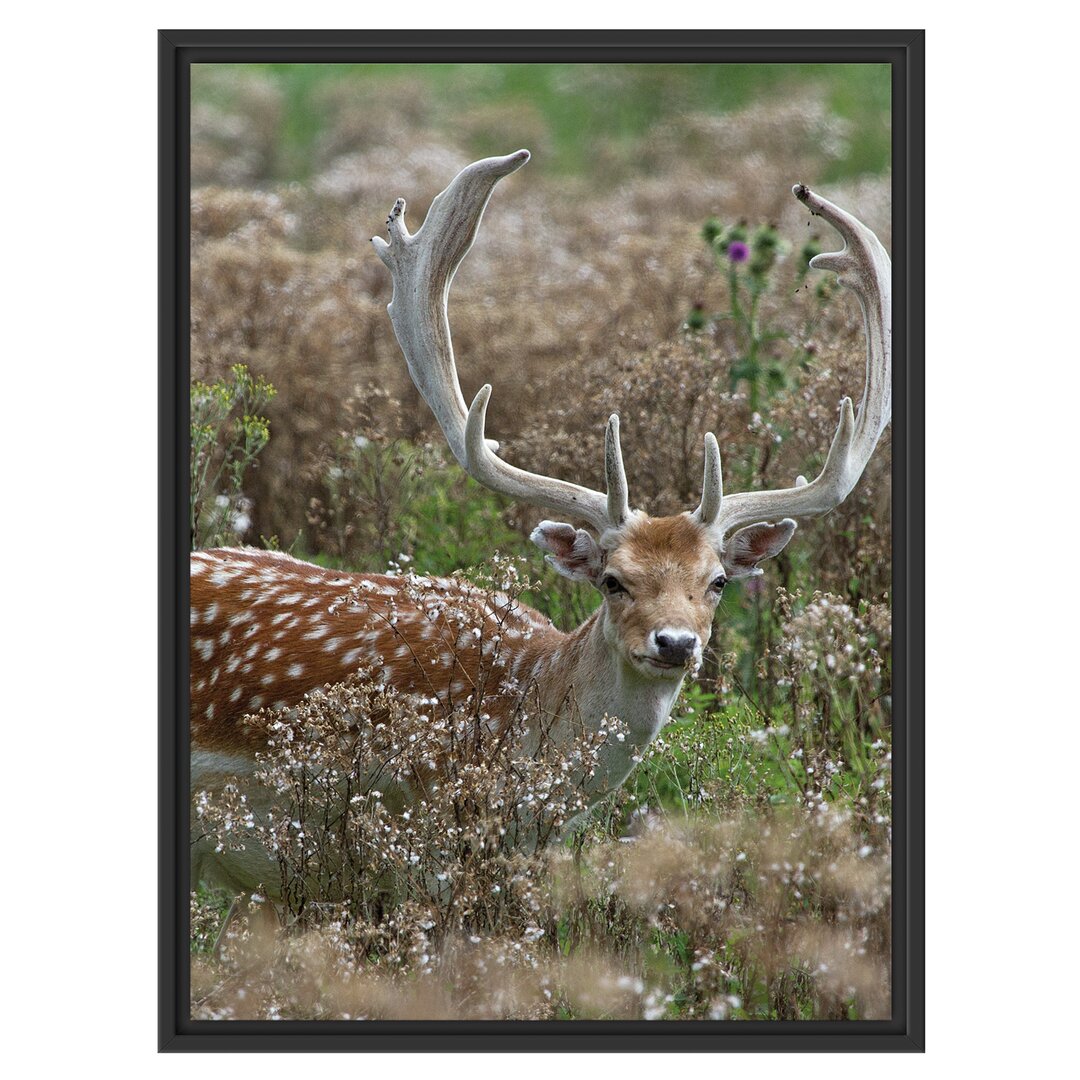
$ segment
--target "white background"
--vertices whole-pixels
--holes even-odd
[[[980,4],[978,24],[945,14],[945,4],[907,4],[873,20],[866,4],[742,6],[545,2],[541,11],[480,5],[237,4],[36,5],[4,26],[0,247],[4,277],[0,440],[4,463],[3,736],[4,861],[2,982],[5,1056],[22,1074],[237,1075],[249,1066],[238,1057],[155,1056],[156,476],[156,26],[187,26],[314,26],[491,26],[648,27],[673,14],[676,26],[911,26],[928,28],[927,427],[928,1047],[926,1056],[719,1059],[625,1056],[604,1064],[593,1058],[396,1057],[344,1063],[347,1069],[501,1071],[532,1077],[611,1066],[632,1077],[673,1069],[778,1076],[805,1069],[837,1076],[1060,1075],[1077,1001],[1074,793],[1077,724],[1074,540],[1080,242],[1072,203],[1075,75],[1080,59],[1072,30],[1043,2],[997,10]]]

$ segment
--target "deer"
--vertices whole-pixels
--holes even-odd
[[[725,584],[764,572],[760,564],[780,553],[793,538],[797,519],[828,514],[854,489],[891,418],[891,260],[874,233],[849,213],[799,183],[792,190],[796,199],[840,233],[843,249],[814,256],[811,268],[834,272],[860,303],[866,344],[865,384],[857,411],[849,396],[840,400],[838,425],[822,469],[811,482],[801,475],[786,489],[725,493],[718,444],[713,433],[705,434],[702,491],[697,507],[674,516],[651,517],[630,505],[617,414],[606,420],[603,492],[514,467],[485,433],[492,386],[486,383],[467,406],[461,391],[449,325],[448,296],[456,270],[472,246],[495,184],[527,164],[526,150],[471,163],[435,198],[418,232],[405,228],[405,199],[397,198],[387,220],[387,239],[372,238],[376,253],[391,274],[394,289],[388,312],[412,380],[435,418],[457,463],[483,487],[554,515],[535,526],[530,538],[558,573],[600,591],[601,606],[570,633],[517,600],[482,595],[457,578],[420,578],[427,599],[416,601],[401,575],[346,573],[317,566],[276,551],[241,548],[194,551],[190,558],[190,723],[192,792],[232,779],[250,783],[265,745],[265,728],[244,720],[262,710],[287,710],[317,688],[338,683],[362,667],[396,692],[424,695],[446,711],[484,692],[486,722],[497,732],[527,695],[550,729],[569,738],[571,701],[577,723],[595,727],[618,716],[628,735],[612,741],[589,785],[590,806],[621,785],[669,717],[684,681],[701,663]],[[193,844],[192,877],[213,879],[239,893],[260,887],[269,877],[266,852],[218,852],[202,838]],[[491,664],[492,637],[498,639],[498,659]],[[476,624],[462,626],[462,609]]]

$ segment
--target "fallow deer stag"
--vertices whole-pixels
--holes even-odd
[[[415,603],[399,576],[336,573],[272,551],[229,549],[198,551],[191,555],[191,726],[193,791],[212,786],[228,776],[250,777],[266,738],[242,718],[264,707],[292,707],[314,688],[340,681],[363,666],[400,692],[426,695],[448,711],[476,692],[490,639],[449,618],[450,606],[469,608],[479,628],[499,621],[502,665],[487,676],[485,714],[497,730],[526,696],[558,728],[568,701],[574,701],[577,723],[600,725],[606,717],[619,716],[629,734],[606,750],[603,765],[589,784],[596,800],[624,781],[638,756],[666,722],[686,673],[699,664],[725,582],[761,572],[758,564],[782,551],[796,530],[795,518],[825,514],[854,488],[891,416],[891,260],[873,232],[843,210],[799,184],[793,193],[810,211],[830,223],[846,242],[842,251],[815,256],[810,266],[833,271],[861,303],[867,340],[865,386],[857,413],[848,397],[841,400],[839,423],[823,468],[811,483],[799,476],[791,488],[730,494],[722,491],[720,454],[714,434],[706,434],[703,491],[695,510],[656,519],[631,508],[620,448],[618,417],[608,419],[605,449],[606,493],[518,469],[501,459],[484,435],[491,386],[486,384],[467,407],[459,387],[446,303],[454,272],[470,248],[495,183],[529,161],[528,150],[471,164],[434,200],[421,230],[411,235],[405,225],[405,200],[397,199],[388,219],[388,241],[372,240],[394,280],[388,311],[411,374],[461,467],[491,491],[544,508],[564,520],[542,520],[531,536],[560,574],[595,586],[604,598],[598,610],[573,632],[562,633],[540,614],[516,602],[487,601],[458,581],[420,579],[443,604]],[[197,843],[194,871],[243,891],[266,879],[265,865]]]

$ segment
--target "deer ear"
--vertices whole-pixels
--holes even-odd
[[[763,574],[756,564],[778,554],[790,540],[796,528],[796,522],[790,519],[785,519],[777,524],[757,523],[739,530],[726,541],[721,557],[725,571],[729,579]]]
[[[546,559],[559,573],[573,580],[586,581],[595,584],[603,567],[603,553],[594,538],[584,530],[574,529],[571,525],[544,520],[534,529],[530,538],[535,544],[548,553]]]

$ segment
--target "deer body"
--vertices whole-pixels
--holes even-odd
[[[593,803],[622,783],[670,714],[685,675],[699,665],[725,581],[762,572],[758,564],[780,552],[796,531],[793,517],[823,514],[847,497],[869,459],[890,417],[891,347],[888,255],[865,225],[800,185],[794,194],[845,237],[842,252],[815,256],[812,266],[834,270],[861,301],[867,337],[866,383],[857,416],[849,399],[841,401],[838,429],[819,477],[782,490],[724,494],[716,438],[706,435],[702,498],[695,511],[654,519],[630,507],[615,415],[608,419],[605,444],[606,494],[520,470],[502,460],[484,434],[489,385],[466,407],[458,382],[445,303],[454,273],[470,247],[494,185],[529,160],[527,150],[469,165],[433,203],[422,228],[411,236],[404,226],[404,200],[397,201],[388,220],[390,242],[375,238],[376,251],[394,275],[394,297],[388,309],[414,381],[432,409],[458,462],[478,481],[497,492],[556,511],[591,528],[543,520],[531,535],[557,571],[600,590],[603,604],[582,626],[567,634],[521,602],[453,579],[343,573],[314,566],[279,553],[238,548],[196,552],[191,557],[191,727],[193,792],[252,777],[266,743],[265,717],[294,706],[309,692],[365,669],[373,678],[448,715],[467,703],[496,737],[524,710],[531,720],[518,735],[525,755],[541,729],[557,740],[570,741],[576,724],[595,731],[611,716],[626,726],[621,738],[606,742],[586,793]],[[195,844],[194,871],[247,891],[272,878],[268,853],[217,851],[200,839]]]
[[[695,666],[711,632],[713,564],[708,546],[700,543],[700,565],[688,576],[680,572],[686,553],[668,551],[669,565],[657,564],[652,548],[669,549],[673,533],[692,545],[702,530],[684,517],[638,522],[636,543],[624,543],[618,559],[611,560],[641,596],[632,610],[625,602],[611,598],[572,633],[562,633],[546,617],[518,601],[449,578],[349,574],[317,567],[278,552],[243,549],[200,550],[191,556],[191,737],[198,750],[197,770],[209,774],[226,766],[250,775],[265,741],[259,723],[244,723],[244,716],[294,705],[312,688],[341,681],[362,668],[400,693],[424,697],[447,713],[481,695],[492,731],[499,731],[525,706],[548,728],[570,718],[592,727],[609,715],[627,724],[628,737],[616,745],[596,786],[602,792],[619,785],[667,718],[682,683],[688,661]],[[639,657],[655,624],[676,622],[697,641],[692,655],[680,663],[645,670]]]
[[[641,671],[614,641],[622,641],[607,604],[571,633],[562,633],[542,614],[501,594],[490,594],[455,579],[349,574],[323,569],[280,553],[245,549],[217,549],[193,553],[191,561],[191,790],[218,790],[235,779],[250,782],[259,766],[257,754],[266,748],[265,709],[280,710],[294,705],[312,688],[341,681],[362,667],[400,694],[412,695],[449,716],[457,705],[482,709],[490,732],[497,737],[514,717],[528,714],[532,730],[567,742],[578,724],[595,730],[606,717],[619,717],[626,733],[606,745],[586,790],[595,802],[620,785],[669,716],[686,669],[676,665],[659,678]],[[204,838],[193,849],[194,877],[213,880],[236,892],[251,892],[276,879],[276,868],[267,853],[251,848],[220,852]],[[273,808],[270,793],[250,785],[251,810],[262,816]],[[399,805],[408,800],[407,792],[387,791],[386,798]]]

